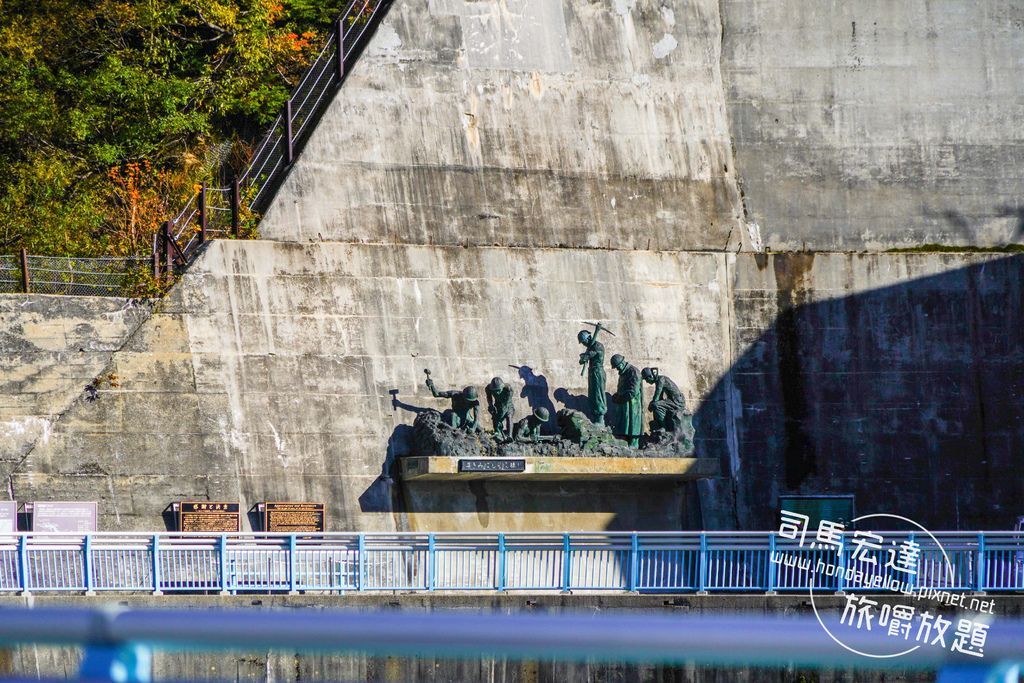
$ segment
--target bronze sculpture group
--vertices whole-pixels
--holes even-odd
[[[633,448],[639,447],[643,428],[644,411],[642,386],[644,382],[654,386],[654,393],[647,407],[651,414],[650,428],[653,433],[672,438],[684,428],[685,400],[677,385],[655,367],[646,367],[641,370],[631,364],[620,354],[613,354],[609,365],[618,372],[617,388],[611,399],[619,408],[614,435]],[[515,412],[512,388],[499,377],[494,377],[485,389],[487,408],[491,418],[494,439],[499,443],[538,443],[558,438],[541,434],[542,426],[551,419],[550,412],[542,406],[518,422],[513,422]],[[594,331],[580,330],[576,340],[586,348],[578,357],[583,373],[587,374],[587,400],[590,410],[590,418],[595,428],[606,431],[605,418],[607,410],[606,377],[604,365],[605,353],[604,345],[596,338],[602,331],[613,334],[599,323],[587,323],[594,325]],[[476,389],[470,385],[460,390],[440,391],[436,389],[429,370],[425,370],[427,386],[435,398],[451,399],[451,409],[447,418],[449,426],[469,434],[482,432],[479,416],[480,401]],[[559,411],[559,421],[563,431],[579,432],[579,425],[562,424],[570,419],[562,414],[575,411]]]

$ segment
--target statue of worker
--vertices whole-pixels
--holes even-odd
[[[494,377],[485,389],[485,393],[495,435],[500,442],[512,438],[512,421],[514,413],[513,393],[511,387],[505,384],[500,377]]]
[[[514,441],[521,443],[535,443],[553,440],[555,437],[541,436],[541,429],[543,424],[547,423],[550,418],[550,414],[548,410],[542,407],[536,409],[528,416],[516,423],[514,431]]]
[[[453,427],[468,432],[476,432],[481,431],[478,419],[478,412],[479,402],[475,387],[468,386],[461,390],[444,391],[440,392],[436,390],[433,380],[428,376],[426,384],[435,398],[447,398],[451,400],[451,411],[449,424]]]
[[[606,392],[606,376],[604,366],[605,352],[604,347],[588,330],[582,330],[577,334],[578,342],[587,348],[579,357],[579,365],[587,365],[588,377],[588,399],[590,403],[593,423],[604,424],[604,417],[607,411]]]
[[[653,418],[651,424],[652,431],[660,429],[670,432],[677,432],[681,426],[680,419],[685,409],[685,401],[683,396],[675,382],[666,376],[660,374],[657,367],[646,367],[641,371],[641,376],[644,381],[655,386],[652,399],[648,406]]]
[[[639,447],[639,436],[642,432],[643,409],[642,384],[640,373],[636,367],[628,363],[621,354],[614,354],[611,359],[611,364],[619,373],[617,392],[611,397],[615,403],[620,404],[621,408],[616,435],[623,437],[631,447]]]

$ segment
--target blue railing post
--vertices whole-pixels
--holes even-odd
[[[915,562],[915,569],[914,573],[908,573],[906,581],[911,588],[916,588],[917,578],[921,568],[921,558],[919,553]],[[915,534],[911,532],[908,536],[908,541],[913,544],[915,540]]]
[[[707,577],[708,567],[708,553],[707,536],[703,531],[700,535],[699,567],[698,584],[698,594],[706,594]]]
[[[776,564],[772,561],[776,548],[776,537],[774,532],[769,532],[768,558],[766,577],[766,593],[771,594],[776,594]]]
[[[28,565],[27,535],[22,533],[19,537],[18,548],[19,576],[20,587],[23,595],[29,594],[30,588]]]
[[[845,548],[845,540],[846,536],[844,532],[843,534],[840,534],[839,542],[840,544],[837,553],[837,562],[840,569],[837,575],[837,585],[836,594],[845,594],[845,573],[846,569]]]
[[[91,539],[91,535],[87,534],[84,536],[83,551],[83,576],[85,592],[86,595],[95,595],[93,588],[93,569]]]
[[[433,534],[428,534],[428,556],[427,579],[427,591],[433,591],[435,586],[436,563],[435,538]]]
[[[161,563],[159,539],[159,534],[153,534],[151,543],[152,545],[152,565],[153,595],[163,595],[161,588],[162,581],[161,572]]]
[[[563,575],[562,588],[563,592],[569,592],[571,581],[571,550],[570,535],[566,532],[563,536]]]
[[[638,579],[639,551],[638,533],[634,532],[631,535],[630,559],[627,590],[631,592],[636,592]]]
[[[985,560],[986,556],[985,547],[985,538],[983,532],[978,532],[978,542],[977,565],[975,575],[975,591],[980,593],[984,591],[986,586],[985,579]]]
[[[298,594],[297,585],[297,549],[296,536],[292,533],[289,537],[288,559],[289,561],[289,594]]]
[[[363,533],[358,534],[357,557],[357,585],[356,587],[357,591],[364,591],[365,575],[365,537]]]
[[[218,545],[219,553],[220,579],[220,590],[221,594],[228,594],[228,587],[229,583],[227,565],[227,551],[226,534],[220,534]]]
[[[503,592],[506,590],[506,556],[505,537],[504,533],[498,533],[498,575],[497,590]]]

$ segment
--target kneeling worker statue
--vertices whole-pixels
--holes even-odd
[[[445,391],[440,392],[436,390],[433,380],[430,378],[429,371],[425,371],[427,375],[426,384],[435,398],[447,398],[451,400],[451,411],[449,424],[453,427],[468,432],[476,432],[481,431],[478,414],[479,401],[476,390],[473,386],[468,386],[461,390]]]
[[[550,418],[550,412],[546,409],[541,407],[534,410],[532,414],[516,423],[514,430],[514,441],[521,443],[535,443],[554,440],[554,437],[541,436],[541,428]]]
[[[488,405],[488,411],[491,416],[495,435],[500,442],[512,438],[512,421],[514,413],[513,393],[511,387],[505,384],[500,377],[494,377],[485,389],[485,393]]]
[[[653,418],[651,424],[652,431],[660,429],[670,432],[677,432],[681,425],[681,418],[685,409],[685,400],[677,385],[668,377],[660,374],[657,367],[647,367],[642,370],[641,375],[644,381],[654,385],[654,392],[651,401],[648,406]]]

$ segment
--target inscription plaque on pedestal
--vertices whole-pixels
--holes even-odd
[[[0,533],[12,533],[17,531],[17,503],[13,501],[2,501],[0,504]]]
[[[29,514],[31,531],[40,532],[67,532],[71,533],[88,532],[93,532],[97,530],[97,502],[79,502],[45,501],[25,503],[25,512]]]
[[[264,531],[271,532],[324,532],[326,519],[324,503],[296,502],[267,502],[260,505]]]
[[[178,531],[185,532],[240,532],[240,504],[235,502],[184,501],[176,504],[177,510],[177,523]]]
[[[524,472],[526,467],[526,463],[525,459],[462,459],[458,461],[458,472]]]

